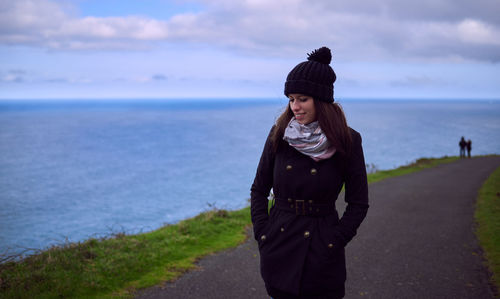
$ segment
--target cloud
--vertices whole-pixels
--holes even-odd
[[[93,83],[93,81],[84,77],[78,76],[75,77],[70,75],[66,76],[62,75],[47,74],[46,72],[42,72],[34,70],[29,71],[21,69],[12,69],[10,70],[0,71],[0,83],[6,83],[4,84],[15,83],[36,84],[55,83],[62,84],[60,83],[69,84],[86,84]]]
[[[154,40],[165,40],[168,36],[167,22],[148,18],[132,16],[122,17],[108,17],[104,18],[90,17],[79,18],[74,17],[54,2],[46,0],[19,0],[10,2],[4,1],[0,4],[0,42],[7,44],[21,44],[36,45],[56,49],[88,49],[111,48],[135,48],[129,44],[131,40],[143,41]]]
[[[448,84],[447,83],[447,82],[441,79],[430,78],[430,77],[425,75],[422,75],[418,76],[407,76],[405,79],[401,80],[392,81],[390,84],[395,87],[415,87],[419,88],[428,87],[441,87]]]
[[[26,81],[26,78],[27,72],[23,70],[10,70],[3,74],[0,73],[0,82],[15,83],[21,83]]]
[[[164,75],[160,74],[156,74],[152,76],[152,79],[156,81],[163,81],[167,80],[167,77]]]
[[[329,46],[345,60],[401,60],[424,60],[431,59],[500,61],[500,23],[497,0],[480,0],[472,2],[467,0],[427,0],[417,1],[385,0],[368,2],[359,0],[321,0],[317,1],[297,0],[277,0],[273,1],[255,0],[238,1],[226,0],[200,0],[206,9],[202,12],[178,14],[164,20],[154,19],[143,16],[78,17],[54,1],[44,0],[22,0],[12,1],[0,0],[0,42],[4,44],[25,44],[56,49],[135,49],[154,46],[155,42],[184,42],[228,48],[254,54],[286,57],[300,55],[322,45]]]
[[[49,83],[70,83],[67,79],[63,78],[50,78],[52,79],[47,79],[46,82]]]
[[[471,19],[466,19],[459,23],[456,29],[457,29],[459,37],[462,41],[467,42],[478,44],[482,44],[489,45],[487,44],[496,45],[500,45],[500,32],[498,31],[492,26],[480,21]]]

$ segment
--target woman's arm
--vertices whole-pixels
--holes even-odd
[[[273,184],[273,179],[274,161],[275,155],[272,148],[271,134],[273,129],[271,130],[265,144],[251,189],[251,218],[254,229],[254,236],[256,239],[260,237],[260,230],[264,227],[268,220],[268,197]]]
[[[351,129],[353,139],[352,150],[347,160],[345,175],[345,200],[347,204],[346,210],[341,218],[336,230],[336,236],[337,242],[344,246],[355,236],[358,228],[365,217],[369,206],[368,203],[368,187],[366,169],[363,152],[361,135],[357,132]]]

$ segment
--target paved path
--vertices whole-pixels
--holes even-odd
[[[440,298],[460,298],[483,299],[494,298],[488,283],[488,274],[482,263],[481,252],[474,234],[474,220],[473,216],[477,191],[492,171],[500,165],[500,157],[488,157],[461,160],[408,175],[389,179],[370,185],[370,210],[356,237],[346,248],[348,280],[346,286],[346,298]],[[176,281],[160,287],[155,287],[139,292],[137,298],[267,298],[259,272],[259,257],[255,241],[251,237],[247,242],[234,249],[206,257],[199,262],[199,270],[189,272]]]

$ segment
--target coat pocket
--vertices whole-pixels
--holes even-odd
[[[260,234],[257,239],[259,249],[263,249],[262,248],[266,242],[267,243],[270,236],[269,234],[271,223],[271,221],[267,221],[265,225],[263,227],[260,232]]]
[[[321,245],[320,245],[325,253],[325,255],[331,258],[338,258],[339,254],[343,254],[344,250],[344,246],[341,241],[338,237],[338,232],[337,228],[338,224],[338,220],[330,218],[329,220],[328,218],[323,220],[318,227],[319,231],[320,240]]]
[[[259,250],[268,247],[271,243],[275,243],[279,237],[280,230],[283,230],[283,223],[285,219],[280,218],[277,214],[280,214],[273,207],[270,212],[270,216],[268,221],[264,224],[262,228],[259,232],[258,240]]]

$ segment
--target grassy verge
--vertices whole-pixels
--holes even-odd
[[[244,227],[250,223],[249,208],[236,211],[212,210],[174,225],[166,226],[150,233],[131,235],[120,235],[101,240],[91,239],[85,242],[69,244],[49,249],[39,254],[28,257],[20,262],[11,262],[0,265],[0,298],[124,298],[129,297],[133,290],[157,284],[174,278],[193,267],[197,258],[212,252],[235,246],[245,240]]]
[[[494,171],[483,185],[479,192],[475,213],[475,217],[478,225],[476,232],[481,245],[484,251],[488,266],[492,274],[492,283],[496,288],[497,294],[497,298],[500,298],[500,294],[498,292],[500,289],[500,167]]]
[[[246,239],[246,229],[250,224],[249,207],[236,211],[212,210],[174,225],[166,226],[152,232],[134,235],[119,235],[103,239],[91,239],[84,242],[68,244],[54,247],[16,262],[8,262],[0,265],[0,297],[5,298],[118,298],[129,298],[134,290],[158,284],[162,282],[174,279],[186,271],[195,267],[195,261],[205,255],[238,245]],[[369,182],[375,182],[389,177],[407,174],[443,163],[447,163],[458,159],[446,157],[438,159],[421,159],[410,165],[391,170],[376,172],[368,176]]]
[[[415,162],[408,165],[402,166],[396,169],[379,171],[368,175],[368,182],[372,183],[388,178],[407,174],[422,170],[426,168],[434,167],[434,166],[445,163],[449,163],[455,161],[460,158],[455,156],[453,157],[446,157],[441,158],[423,158],[419,159]]]

